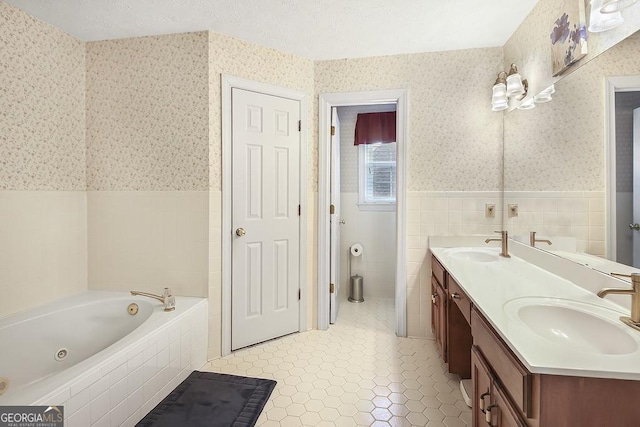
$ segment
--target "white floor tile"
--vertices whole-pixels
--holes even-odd
[[[368,298],[363,304],[353,304],[345,301],[341,303],[337,322],[326,331],[312,331],[291,335],[238,351],[229,356],[213,361],[202,369],[217,372],[274,379],[279,382],[258,421],[259,426],[416,426],[466,426],[471,424],[471,412],[462,399],[456,376],[448,374],[432,340],[397,338],[394,333],[394,304],[392,299]]]

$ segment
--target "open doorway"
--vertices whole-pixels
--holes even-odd
[[[349,259],[353,259],[353,274],[364,275],[364,294],[376,298],[395,298],[396,335],[406,337],[406,195],[407,99],[405,90],[331,94],[321,94],[320,99],[320,169],[318,215],[319,230],[318,273],[318,329],[327,329],[330,322],[335,321],[339,301],[345,301],[350,292]],[[358,114],[362,114],[395,111],[396,140],[391,144],[371,144],[365,148],[354,145],[355,124]],[[364,169],[370,170],[378,177],[379,195],[394,193],[396,203],[363,203],[362,192],[368,185],[362,181]],[[393,158],[395,165],[392,173],[382,165],[376,175],[376,157],[382,163]],[[351,257],[349,248],[358,242],[365,248],[360,257]],[[337,226],[341,235],[339,244],[335,245],[335,236],[332,232]],[[341,125],[331,135],[332,117],[335,123],[338,118]],[[373,162],[365,167],[361,164],[368,156]],[[338,280],[338,286],[332,286],[332,279]],[[341,184],[336,187],[336,176]],[[336,165],[336,156],[341,160]],[[336,150],[340,156],[332,155]]]
[[[337,302],[349,300],[356,303],[365,298],[393,299],[395,295],[396,251],[396,175],[397,141],[372,139],[365,144],[355,140],[356,122],[362,126],[366,118],[376,118],[378,113],[396,113],[396,103],[391,104],[363,105],[336,107],[338,119],[335,134],[338,138],[339,162],[332,162],[331,178],[339,183],[339,187],[331,187],[332,200],[339,198],[339,209],[333,209],[340,215],[331,221],[331,227],[337,226],[339,240],[335,251],[331,252],[330,263],[335,263],[338,274],[335,290]],[[336,321],[336,311],[331,303],[331,324]],[[359,281],[363,292],[359,292]]]
[[[606,222],[605,249],[607,258],[627,265],[640,267],[640,226],[633,227],[640,222],[640,168],[636,166],[640,161],[640,129],[640,124],[634,124],[634,111],[640,107],[640,76],[612,76],[606,78],[605,97],[605,135],[607,180],[606,189]],[[640,112],[635,114],[640,118]]]

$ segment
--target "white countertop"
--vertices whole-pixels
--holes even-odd
[[[619,321],[621,315],[628,316],[630,311],[606,299],[599,298],[594,293],[513,254],[510,258],[499,257],[495,262],[480,262],[457,259],[451,256],[455,249],[440,247],[430,247],[431,251],[461,286],[475,306],[486,318],[531,373],[640,380],[640,333]],[[574,343],[569,336],[562,344],[536,333],[522,321],[517,312],[523,301],[531,301],[530,297],[551,298],[550,305],[569,306],[573,304],[583,311],[596,315],[614,327],[617,335],[629,334],[631,347],[634,351],[623,354],[602,354]],[[596,344],[614,339],[613,334],[609,333],[597,337]],[[499,248],[484,246],[481,249],[499,252]],[[625,287],[625,282],[617,281],[617,287]],[[589,328],[586,322],[576,327]],[[574,322],[572,329],[577,330]],[[586,270],[583,274],[592,274]]]

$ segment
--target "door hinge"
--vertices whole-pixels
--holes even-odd
[[[298,215],[301,216],[301,205],[298,205]]]
[[[302,299],[301,298],[301,291],[299,288],[298,293],[298,300]]]
[[[300,133],[301,129],[301,120],[299,120],[298,123],[298,130]]]
[[[336,130],[335,126],[331,126],[331,136],[335,136]]]
[[[330,285],[330,292],[331,294],[335,293],[335,286],[332,282]]]
[[[330,214],[334,214],[335,212],[335,207],[332,203],[330,206]]]

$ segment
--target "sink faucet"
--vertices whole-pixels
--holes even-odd
[[[162,295],[157,295],[149,293],[138,291],[131,291],[131,295],[136,296],[143,296],[156,299],[162,302],[164,306],[164,311],[169,312],[175,310],[175,297],[171,293],[171,288],[164,288],[164,291]]]
[[[622,294],[631,295],[632,299],[631,317],[622,317],[619,319],[626,324],[636,329],[640,330],[640,273],[633,273],[629,275],[616,273],[610,273],[615,276],[631,278],[632,284],[632,289],[616,288],[606,288],[601,290],[597,294],[601,299],[608,294]]]
[[[548,245],[552,245],[552,243],[550,240],[546,239],[536,239],[536,233],[535,231],[531,231],[530,234],[530,246],[535,247],[537,242],[543,243],[547,243]]]
[[[496,238],[489,238],[485,240],[485,243],[488,243],[492,241],[501,241],[502,249],[500,256],[507,258],[511,257],[508,253],[508,232],[506,231],[494,231],[497,233],[501,233],[501,237],[500,239]]]

